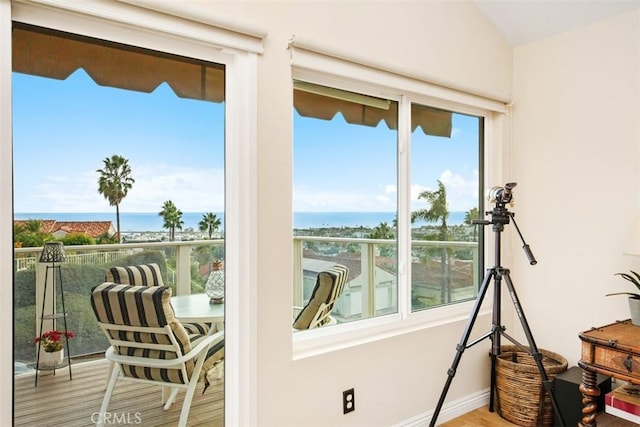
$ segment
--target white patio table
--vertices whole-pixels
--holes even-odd
[[[181,295],[171,297],[171,304],[174,310],[175,315],[182,323],[214,323],[217,328],[212,328],[212,332],[224,329],[224,304],[210,304],[209,297],[205,294],[193,294],[189,295]]]

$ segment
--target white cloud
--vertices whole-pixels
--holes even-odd
[[[122,205],[123,209],[132,212],[159,212],[164,202],[170,199],[183,212],[218,212],[224,210],[224,172],[219,169],[199,169],[183,167],[173,167],[169,165],[159,165],[152,168],[148,166],[139,167],[134,177],[136,181]]]
[[[171,200],[182,212],[218,212],[223,210],[224,202],[224,172],[218,169],[200,169],[181,167],[174,167],[170,165],[138,165],[132,174],[136,182],[120,206],[121,212],[159,212],[165,200]],[[97,190],[98,174],[94,171],[85,171],[67,175],[49,174],[32,188],[20,189],[24,194],[16,194],[15,212],[110,212],[115,210]]]
[[[478,184],[478,171],[474,169],[471,181],[459,174],[456,174],[447,169],[440,175],[440,180],[446,188],[449,207],[449,211],[467,211],[474,207],[478,206],[477,194]]]
[[[294,211],[298,212],[307,211],[322,211],[326,212],[339,211],[356,211],[363,212],[392,211],[396,210],[397,188],[395,184],[386,184],[380,192],[372,191],[368,193],[356,193],[346,188],[341,188],[328,190],[307,186],[299,186],[294,189]],[[441,173],[439,180],[446,186],[449,207],[449,211],[467,211],[474,207],[478,206],[477,196],[478,178],[477,169],[473,173],[472,179],[466,179],[463,175],[454,173],[450,170],[446,170]],[[411,209],[415,210],[429,207],[429,203],[422,199],[418,199],[418,195],[425,191],[433,191],[437,188],[415,184],[410,188]]]
[[[294,211],[299,212],[350,212],[374,212],[391,211],[395,210],[396,206],[395,198],[384,194],[370,193],[372,194],[355,193],[347,189],[343,189],[327,190],[301,186],[294,189]]]

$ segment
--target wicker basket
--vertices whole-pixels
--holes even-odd
[[[496,359],[496,403],[497,411],[501,417],[515,424],[522,426],[553,426],[553,409],[550,396],[544,388],[539,370],[533,357],[528,353],[516,346],[501,346],[501,353]],[[567,360],[560,355],[542,349],[538,349],[543,356],[542,363],[549,380],[554,380],[556,375],[567,370]]]

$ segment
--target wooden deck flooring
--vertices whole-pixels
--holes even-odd
[[[23,374],[15,377],[14,388],[14,426],[62,427],[89,426],[95,425],[95,417],[101,405],[105,389],[108,364],[105,359],[97,361],[74,363],[72,367],[72,380],[69,380],[69,373],[67,368],[56,370],[55,376],[46,371],[38,379],[38,386],[34,385],[34,374]],[[161,402],[161,388],[157,386],[127,382],[117,382],[109,408],[112,419],[111,425],[177,426],[185,391],[180,392],[176,400],[168,411],[164,411]],[[202,393],[203,385],[199,384],[194,395],[188,419],[188,426],[223,427],[224,404],[223,379],[211,378],[211,384],[204,395]]]

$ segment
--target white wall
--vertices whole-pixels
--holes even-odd
[[[467,318],[457,322],[321,356],[292,361],[290,323],[292,268],[291,214],[292,208],[292,132],[291,71],[286,47],[288,37],[294,35],[342,52],[351,51],[358,57],[370,57],[376,61],[397,64],[433,78],[503,97],[510,93],[512,50],[473,4],[457,2],[215,2],[210,6],[228,15],[258,23],[270,33],[264,42],[265,52],[259,59],[259,116],[258,191],[259,195],[258,300],[258,419],[261,426],[388,426],[434,409]],[[447,399],[451,401],[488,387],[488,342],[466,352]],[[341,402],[342,391],[355,386],[357,404],[355,412],[343,416]],[[479,332],[485,332],[489,322],[483,316],[476,327]]]
[[[623,255],[639,213],[639,180],[640,24],[640,12],[633,11],[514,50],[513,140],[511,157],[512,179],[518,182],[516,211],[518,223],[538,259],[537,266],[529,267],[524,256],[514,253],[512,270],[515,282],[538,346],[564,355],[572,366],[580,359],[579,332],[629,317],[625,297],[604,297],[608,292],[633,290],[633,286],[612,274],[630,269],[638,270],[640,258]],[[513,247],[518,251],[519,242],[513,242]]]

